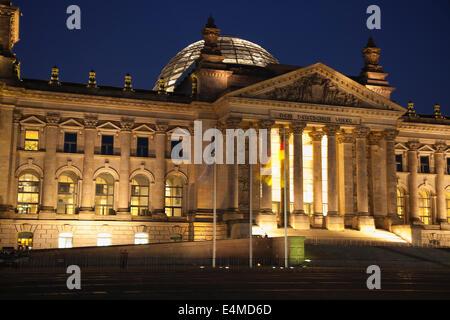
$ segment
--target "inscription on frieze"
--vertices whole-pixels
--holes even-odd
[[[295,120],[305,122],[331,123],[343,125],[358,125],[361,123],[361,119],[356,117],[347,117],[332,115],[322,115],[303,113],[293,112],[277,111],[275,110],[270,112],[271,118],[276,119],[288,120],[293,121]]]

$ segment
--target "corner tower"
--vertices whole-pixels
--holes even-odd
[[[364,85],[369,89],[389,99],[390,99],[391,93],[396,89],[389,86],[389,83],[386,79],[388,74],[383,71],[382,66],[379,65],[379,60],[381,49],[376,46],[374,41],[372,37],[370,37],[366,46],[362,51],[365,63],[360,75],[360,82]]]
[[[20,79],[20,64],[13,52],[13,47],[19,40],[19,25],[20,13],[19,8],[13,6],[12,1],[4,0],[0,0],[0,80],[16,80]]]

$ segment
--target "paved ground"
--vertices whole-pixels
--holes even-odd
[[[362,268],[300,268],[292,270],[269,269],[254,271],[225,269],[211,270],[191,267],[178,270],[149,272],[138,268],[121,271],[117,269],[98,269],[82,270],[82,291],[69,291],[66,287],[67,275],[62,271],[36,270],[32,271],[4,269],[0,271],[0,299],[128,299],[175,300],[234,300],[238,299],[267,300],[290,299],[298,300],[309,299],[450,299],[450,269],[422,270],[382,270],[381,290],[371,291],[365,286],[368,276]]]

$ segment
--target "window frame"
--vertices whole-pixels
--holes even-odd
[[[114,134],[102,133],[101,136],[101,146],[100,151],[101,155],[110,155],[108,156],[114,155],[115,136]],[[104,143],[104,138],[105,138],[107,137],[112,139],[112,143],[111,144],[107,143],[109,144]],[[110,147],[112,149],[110,150],[106,147]],[[107,152],[107,151],[111,151],[109,152],[111,153]]]
[[[78,132],[66,131],[63,133],[63,140],[64,138],[63,145],[63,152],[66,153],[77,153],[78,149]],[[67,135],[75,135],[75,142],[68,142],[67,139]],[[70,147],[68,148],[69,150],[66,149],[66,146]],[[74,146],[74,150],[72,150],[73,148]]]
[[[25,131],[24,138],[24,150],[27,151],[39,151],[40,149],[40,144],[41,134],[39,129],[35,128],[27,128],[23,131]],[[37,132],[38,137],[35,139],[27,138],[27,133],[29,132]],[[36,149],[27,149],[27,142],[37,142]]]

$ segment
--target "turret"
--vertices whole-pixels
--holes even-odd
[[[13,7],[12,1],[0,0],[0,79],[8,82],[20,80],[20,63],[13,52],[13,47],[19,40],[19,21],[20,15],[19,8]]]

